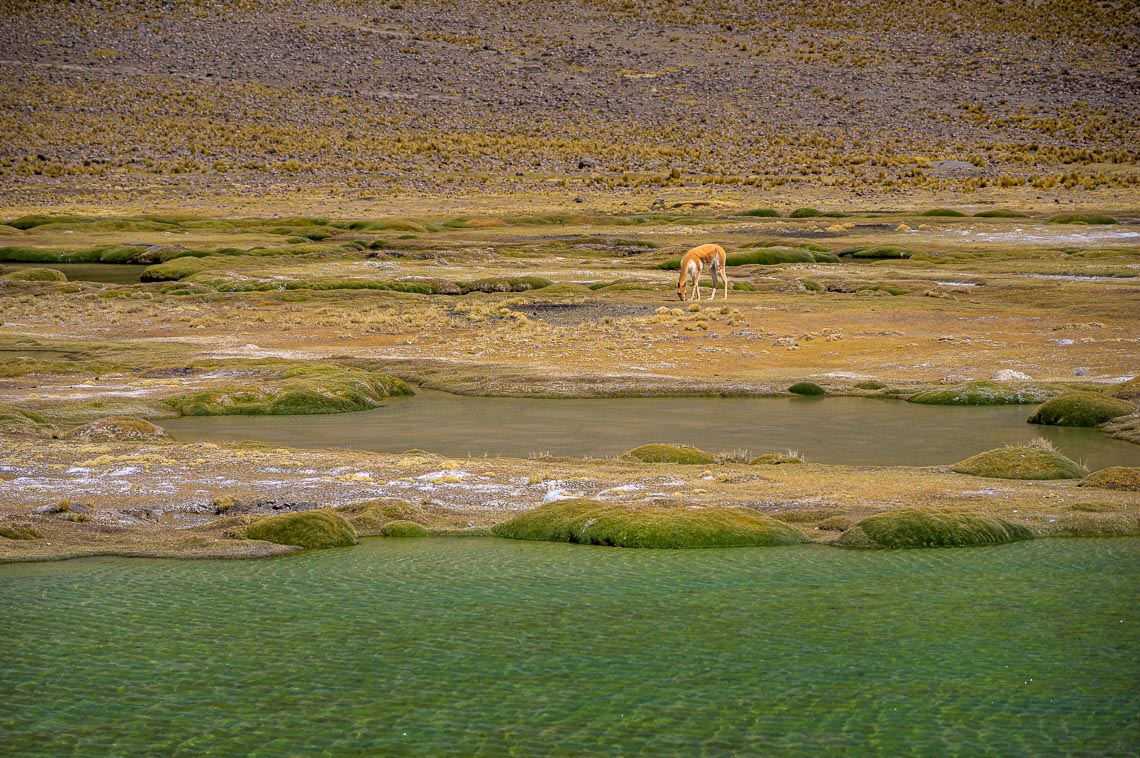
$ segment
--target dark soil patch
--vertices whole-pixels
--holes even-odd
[[[640,317],[650,317],[655,311],[657,306],[643,305],[624,305],[600,303],[584,303],[580,304],[535,304],[513,307],[512,310],[556,326],[571,326],[588,322],[600,322],[603,318]]]

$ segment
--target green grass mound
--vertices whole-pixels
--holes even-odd
[[[21,427],[32,428],[46,423],[44,417],[36,413],[29,411],[25,411],[9,405],[0,405],[0,427]]]
[[[48,268],[26,268],[9,272],[0,276],[0,280],[19,281],[60,282],[66,282],[68,277],[62,272]]]
[[[921,392],[909,398],[909,402],[923,404],[977,406],[1023,404],[1040,403],[1048,399],[1050,392],[1034,387],[1018,387],[998,382],[970,382],[943,389]]]
[[[552,281],[541,277],[533,276],[523,276],[519,277],[500,277],[488,278],[467,282],[456,283],[462,293],[477,292],[491,293],[496,292],[522,292],[537,289],[542,289],[551,285]]]
[[[403,520],[394,520],[382,526],[379,531],[379,536],[399,538],[411,538],[424,537],[428,536],[428,530],[423,526],[415,522]]]
[[[758,249],[726,255],[726,266],[761,265],[776,265],[788,263],[816,263],[815,255],[809,250],[801,248],[773,247],[765,247]]]
[[[40,539],[43,535],[30,525],[21,523],[5,523],[0,525],[0,538],[12,540],[25,541]]]
[[[789,218],[799,219],[802,218],[812,218],[824,216],[824,211],[809,207],[802,207],[794,210],[789,214]]]
[[[1024,218],[1028,217],[1027,214],[1017,212],[1003,209],[995,209],[977,213],[973,215],[978,218]]]
[[[238,415],[305,415],[352,412],[376,408],[386,397],[412,394],[411,389],[397,378],[350,367],[306,366],[285,370],[278,375],[246,386],[229,386],[205,391],[188,393],[167,398],[163,401],[185,416]]]
[[[43,248],[24,246],[0,246],[0,261],[19,262],[58,263],[126,263],[133,262],[138,253],[145,248],[133,246],[109,244],[80,249],[72,248]]]
[[[192,256],[186,256],[149,266],[140,275],[140,282],[174,281],[181,280],[202,272],[211,265],[206,259]]]
[[[965,217],[965,213],[953,209],[943,208],[934,208],[918,214],[923,217],[952,217],[956,218]]]
[[[1115,218],[1107,215],[1085,214],[1060,214],[1049,219],[1049,223],[1064,224],[1108,225],[1119,223]]]
[[[777,218],[780,216],[779,212],[774,209],[768,208],[761,208],[759,209],[753,209],[741,212],[739,215],[743,216],[754,217]]]
[[[1093,427],[1117,417],[1133,414],[1137,408],[1130,402],[1099,393],[1081,392],[1070,392],[1052,399],[1042,404],[1028,420],[1029,423],[1045,425],[1076,427]]]
[[[65,438],[89,441],[155,441],[172,440],[171,435],[163,428],[144,419],[128,416],[109,416],[91,422],[68,433]]]
[[[670,463],[688,465],[705,465],[714,463],[716,459],[715,455],[692,446],[680,444],[653,443],[638,447],[623,454],[623,458],[632,459],[647,463]]]
[[[782,454],[778,453],[761,454],[753,458],[749,462],[750,465],[772,465],[795,464],[801,464],[805,462],[800,455],[793,453]]]
[[[398,521],[415,523],[422,526],[430,521],[430,514],[423,506],[401,500],[384,498],[345,505],[336,508],[336,512],[348,519],[356,530],[359,536],[383,536],[386,525]]]
[[[1140,492],[1140,467],[1133,467],[1116,466],[1106,468],[1093,472],[1079,482],[1078,486],[1104,489]]]
[[[834,544],[852,547],[913,548],[965,547],[1002,544],[1034,538],[1032,532],[1024,526],[991,517],[933,512],[916,509],[904,509],[875,515],[861,521],[842,535]]]
[[[514,539],[539,540],[625,547],[656,548],[700,548],[786,545],[806,542],[804,535],[794,528],[749,509],[740,507],[693,508],[676,506],[608,504],[585,499],[573,499],[548,504],[492,527],[492,535]]]
[[[348,521],[339,515],[325,511],[310,511],[273,516],[253,523],[246,530],[247,539],[270,541],[277,544],[297,546],[308,549],[316,549],[349,546],[357,544],[356,532]]]
[[[950,468],[953,472],[991,478],[1039,480],[1052,479],[1080,479],[1088,474],[1087,470],[1057,451],[1045,440],[1037,440],[1027,445],[1012,445],[985,452],[951,465]]]
[[[803,381],[792,385],[787,389],[790,393],[803,396],[816,396],[826,394],[826,390],[818,384],[808,381]]]
[[[1109,394],[1116,398],[1133,402],[1140,402],[1140,377],[1134,377],[1134,378],[1115,386]]]

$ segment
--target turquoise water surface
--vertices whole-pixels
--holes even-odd
[[[1135,755],[1140,748],[1140,636],[1136,616],[1140,570],[1140,539],[1042,540],[989,548],[861,552],[821,546],[681,551],[620,549],[478,538],[365,541],[356,547],[257,561],[102,559],[0,566],[0,753],[8,755],[583,755]]]

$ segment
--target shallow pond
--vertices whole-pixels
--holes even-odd
[[[5,267],[12,268],[46,268],[60,271],[66,275],[69,281],[82,281],[119,284],[138,284],[141,273],[150,266],[137,264],[75,263],[56,263],[48,262],[26,263],[13,262],[1,264]]]
[[[755,454],[797,450],[812,462],[858,465],[945,465],[1006,444],[1024,443],[1036,436],[1046,437],[1067,455],[1095,469],[1113,465],[1140,466],[1140,446],[1113,439],[1096,430],[1037,426],[1025,423],[1035,406],[952,407],[913,404],[901,401],[864,398],[633,398],[569,400],[467,397],[422,390],[414,397],[391,399],[381,408],[363,413],[290,417],[187,417],[160,422],[181,442],[254,440],[280,446],[353,448],[387,452],[421,449],[449,456],[612,456],[650,442],[681,442],[719,453],[745,448]]]
[[[817,546],[690,551],[654,551],[476,539],[367,540],[357,547],[258,561],[103,559],[0,566],[0,731],[5,755],[376,755],[633,754],[1134,755],[1140,740],[1140,631],[1136,617],[1140,539],[1046,540],[976,549],[864,552]]]

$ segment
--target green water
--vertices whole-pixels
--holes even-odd
[[[1140,749],[1140,634],[1136,620],[1140,538],[1037,541],[990,548],[862,553],[823,546],[697,551],[644,551],[474,538],[366,541],[357,547],[247,563],[106,559],[0,566],[0,752],[9,755],[494,755],[659,754],[904,755],[1135,755]]]
[[[282,447],[341,447],[388,452],[421,449],[448,456],[528,456],[539,453],[561,456],[613,456],[649,442],[683,442],[714,452],[749,450],[752,454],[797,450],[811,462],[849,465],[944,466],[1004,445],[1025,443],[1043,435],[1064,454],[1094,470],[1109,466],[1140,466],[1140,446],[1111,438],[1097,429],[1040,426],[1026,423],[1035,406],[935,406],[872,398],[724,398],[720,397],[557,399],[469,397],[419,389],[416,396],[387,399],[384,407],[362,413],[303,416],[240,416],[188,417],[162,420],[162,425],[182,442],[225,442],[252,440]]]
[[[5,263],[4,266],[10,269],[31,268],[48,268],[60,271],[66,275],[69,281],[83,281],[118,284],[138,284],[141,273],[150,266],[137,264],[75,263],[34,262],[36,263]]]

